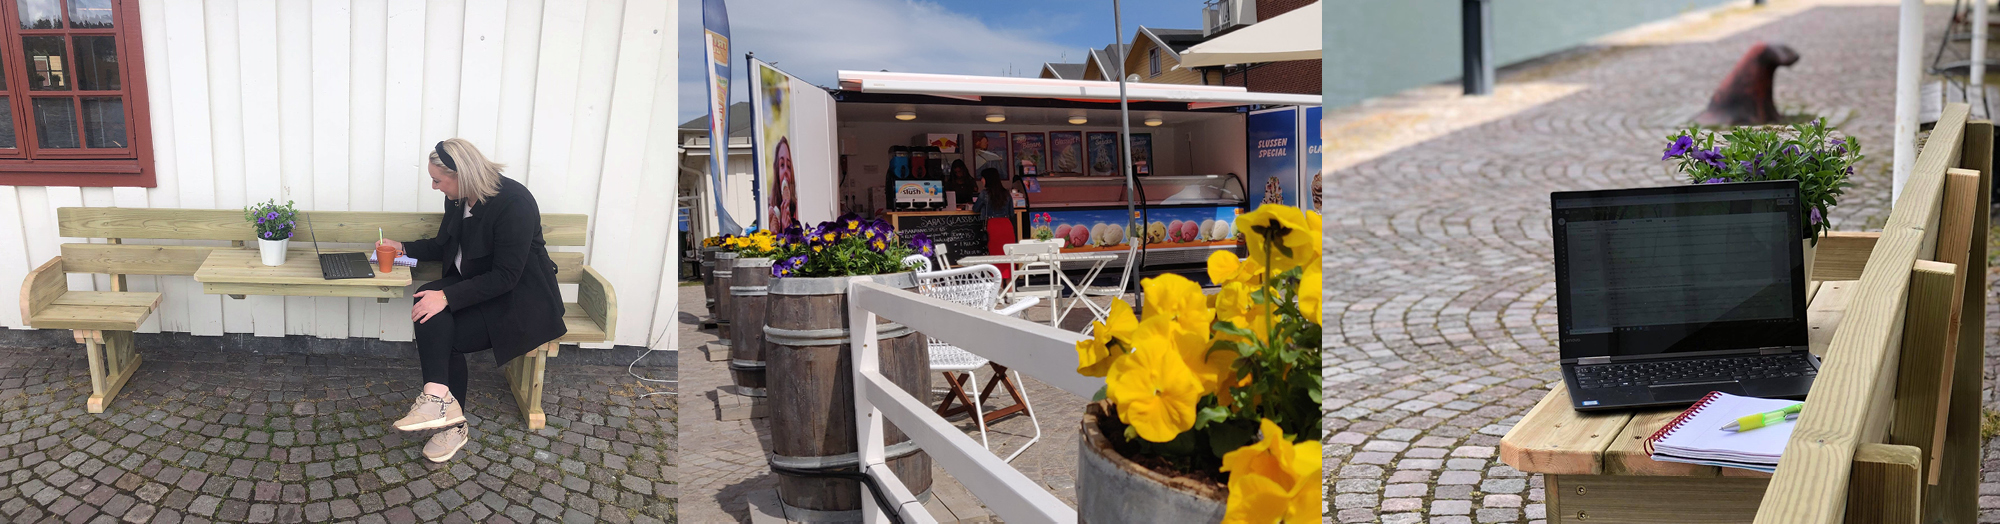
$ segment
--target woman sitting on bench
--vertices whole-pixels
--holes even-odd
[[[446,262],[442,279],[420,286],[411,312],[425,385],[407,415],[393,424],[402,431],[446,430],[433,435],[424,448],[425,457],[435,462],[448,461],[470,438],[463,407],[468,373],[465,354],[492,349],[497,364],[503,364],[566,334],[555,266],[544,245],[538,204],[525,186],[499,174],[503,165],[489,161],[468,140],[455,138],[437,143],[428,161],[432,187],[447,197],[443,219],[436,237],[406,243],[384,239],[378,245],[392,247],[418,260]]]

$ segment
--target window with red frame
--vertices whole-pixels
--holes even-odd
[[[0,90],[0,185],[105,186],[154,186],[152,171],[136,0],[0,0]]]

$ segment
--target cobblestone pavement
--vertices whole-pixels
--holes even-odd
[[[550,360],[544,403],[549,427],[529,433],[502,378],[485,353],[473,355],[468,411],[474,437],[453,460],[437,465],[421,457],[427,433],[402,433],[388,425],[405,413],[422,382],[415,359],[248,355],[221,351],[184,352],[148,351],[141,340],[142,366],[104,414],[86,414],[83,405],[90,386],[80,347],[0,348],[0,522],[138,523],[271,522],[565,522],[675,522],[674,436],[677,423],[673,396],[637,397],[659,388],[639,385],[622,367],[562,365],[560,358]]]
[[[1870,159],[1857,169],[1856,186],[1833,212],[1836,228],[1854,230],[1881,224],[1888,203],[1896,13],[1894,3],[1774,1],[1769,8],[1728,8],[1618,35],[1601,43],[1504,70],[1495,96],[1458,97],[1456,85],[1424,87],[1334,112],[1326,221],[1326,361],[1325,520],[1332,522],[1441,523],[1546,522],[1541,476],[1525,474],[1498,462],[1498,440],[1560,377],[1554,340],[1556,316],[1546,205],[1548,191],[1680,184],[1660,158],[1665,136],[1698,113],[1726,71],[1755,39],[1781,40],[1798,50],[1802,60],[1777,74],[1775,96],[1785,113],[1822,116],[1863,141]],[[1981,497],[1982,520],[2000,519],[2000,496]],[[1933,36],[1943,28],[1945,7],[1932,4],[1928,18]],[[1996,468],[1989,468],[1981,494],[2000,494]],[[1988,395],[1990,400],[1995,357],[1989,350]]]
[[[713,330],[701,330],[697,320],[705,310],[700,286],[681,287],[680,341],[681,353],[681,387],[687,392],[688,420],[680,439],[685,474],[680,509],[690,522],[714,522],[749,519],[748,497],[757,492],[775,489],[776,480],[767,469],[765,455],[771,443],[767,418],[718,422],[714,390],[732,383],[725,362],[708,362],[699,348],[717,338]],[[1042,437],[1009,464],[1070,505],[1075,506],[1074,485],[1077,455],[1077,429],[1086,400],[1024,376],[1022,385],[1039,421]],[[1002,455],[1014,452],[1034,434],[1033,421],[1023,416],[1008,417],[987,428],[991,447]],[[958,489],[943,468],[934,468],[934,490]],[[976,439],[976,428],[967,414],[948,419]],[[1030,321],[1046,322],[1050,314],[1047,307],[1034,307],[1023,316]],[[995,394],[987,408],[1011,405],[1003,391]],[[1080,307],[1066,320],[1065,328],[1082,319]],[[944,380],[933,378],[933,387],[942,387]],[[971,497],[945,497],[947,501],[967,500]],[[929,401],[933,407],[942,397],[942,392]],[[949,515],[936,515],[940,521],[950,521]],[[989,374],[980,373],[982,384]],[[976,507],[967,512],[980,513]]]

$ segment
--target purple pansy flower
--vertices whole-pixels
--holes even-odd
[[[1662,160],[1666,160],[1673,157],[1687,154],[1694,144],[1691,136],[1683,135],[1670,144],[1663,155]]]
[[[806,260],[806,256],[801,255],[788,258],[773,265],[772,276],[780,278],[792,276],[795,273],[802,267]]]
[[[920,254],[926,257],[930,257],[934,256],[934,243],[928,236],[922,233],[916,233],[911,238],[910,245]]]
[[[1704,180],[1701,184],[1706,184],[1727,183],[1729,180],[1722,178],[1709,178],[1711,179]]]

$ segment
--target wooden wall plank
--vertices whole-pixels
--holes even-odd
[[[434,143],[458,135],[460,75],[466,4],[463,0],[437,0],[429,3],[425,15],[426,19],[422,109],[421,140],[427,155]],[[422,180],[418,211],[443,213],[444,200],[441,195],[428,189],[427,174]]]
[[[530,175],[526,183],[538,200],[543,212],[578,212],[584,209],[569,206],[567,198],[571,137],[575,124],[573,109],[580,76],[579,71],[588,5],[585,0],[548,0],[542,11],[539,61],[535,76],[534,112],[526,170]]]
[[[465,5],[463,17],[463,33],[461,37],[460,85],[457,135],[470,141],[490,158],[496,141],[500,95],[500,83],[507,24],[507,8],[500,3],[476,2]]]
[[[1943,462],[1935,489],[1927,490],[1939,502],[1926,506],[1935,509],[1927,514],[1939,516],[1948,522],[1970,522],[1976,519],[1983,443],[1980,438],[1984,351],[1957,351],[1945,433]],[[1985,347],[1988,278],[1988,237],[1990,214],[1975,213],[1966,262],[1958,328],[1958,348],[1981,348]],[[1993,173],[1994,131],[1991,122],[1982,120],[1968,123],[1960,167],[1981,173],[1974,209],[1990,209]]]
[[[571,114],[574,121],[570,138],[570,157],[565,184],[577,188],[597,188],[601,178],[613,83],[603,79],[615,79],[621,33],[620,28],[625,4],[624,0],[592,0],[587,11],[582,51],[579,67],[579,81],[572,104]],[[597,191],[587,189],[564,193],[562,209],[588,212],[596,207]],[[600,246],[590,245],[589,250]]]
[[[237,4],[238,74],[238,116],[241,120],[246,204],[281,198],[283,184],[280,156],[280,120],[278,68],[277,4],[275,0],[244,0]],[[225,299],[225,307],[247,307],[251,312],[252,325],[251,332],[260,337],[280,337],[285,335],[285,297],[253,296],[241,300]]]
[[[516,0],[507,3],[505,41],[500,69],[497,131],[494,144],[490,148],[492,158],[509,165],[508,175],[525,184],[531,180],[529,158],[532,130],[530,123],[534,116],[535,87],[541,37],[540,31],[543,15],[543,0]]]
[[[26,276],[31,268],[38,266],[47,260],[30,263],[30,256],[26,248],[27,242],[23,229],[24,219],[16,186],[0,186],[0,274]],[[16,328],[24,326],[21,312],[13,308],[0,308],[0,324]],[[0,303],[13,304],[20,302],[20,286],[0,285]]]
[[[624,5],[608,118],[609,127],[628,131],[604,135],[600,173],[642,173],[652,133],[677,134],[675,126],[652,128],[661,54],[670,52],[665,44],[673,22],[666,17],[666,2],[629,2]],[[660,205],[658,196],[638,192],[641,176],[600,176],[594,217],[633,217],[629,227],[610,227],[593,233],[594,241],[587,244],[592,260],[600,261],[596,269],[615,281],[654,289],[658,259],[649,260],[639,254],[661,252],[667,232],[663,226],[671,224],[667,214],[676,206]],[[619,307],[621,314],[633,316],[627,326],[652,317],[652,300]],[[642,330],[629,330],[628,338],[643,346]]]
[[[387,94],[387,6],[385,0],[353,0],[350,24],[350,93],[349,164],[348,209],[358,211],[383,211],[381,197],[385,186],[385,172],[376,167],[383,165],[385,156],[384,128],[386,117],[383,111]],[[381,334],[380,313],[383,306],[371,299],[349,298],[347,304],[349,337],[379,338]]]
[[[644,233],[652,243],[632,250],[637,269],[627,274],[646,274],[653,277],[635,282],[621,282],[629,301],[652,301],[650,320],[633,314],[627,326],[647,326],[648,329],[625,329],[614,339],[620,344],[662,349],[678,347],[675,341],[678,310],[677,306],[679,267],[675,251],[677,230],[675,216],[677,206],[655,206],[658,220],[647,220],[647,224],[657,224],[661,231]],[[671,47],[660,54],[655,93],[654,111],[645,160],[641,172],[642,183],[639,193],[649,195],[679,195],[679,154],[674,144],[678,141],[677,131],[661,132],[677,128],[677,49]],[[678,20],[678,3],[668,2],[665,18],[671,24]],[[662,45],[675,46],[674,39],[670,38]],[[670,27],[662,32],[672,34],[674,28]]]
[[[1935,437],[1940,434],[1939,417],[1941,393],[1948,393],[1951,374],[1946,365],[1952,361],[1951,351],[1957,340],[1950,338],[1949,325],[1952,310],[1959,304],[1954,282],[1959,278],[1955,264],[1919,260],[1911,273],[1896,384],[1892,390],[1895,406],[1887,443],[1917,447],[1926,458],[1932,455]]]
[[[381,209],[389,211],[419,211],[419,199],[436,199],[439,194],[429,189],[425,156],[429,150],[422,135],[425,67],[425,4],[421,2],[390,2],[386,11],[385,54],[399,58],[386,63],[386,87],[383,107],[384,117]],[[413,341],[413,326],[403,318],[413,304],[406,296],[376,305],[381,338],[390,341]]]
[[[307,209],[313,208],[314,198],[314,112],[312,7],[308,2],[291,1],[278,3],[278,56],[280,124],[280,156],[282,179],[280,202],[292,201]],[[317,310],[314,299],[307,297],[285,297],[285,335],[316,335]]]
[[[1846,522],[1877,524],[1914,524],[1920,521],[1922,498],[1920,494],[1923,480],[1919,467],[1922,460],[1920,450],[1911,446],[1867,443],[1858,447],[1852,467],[1853,471],[1846,507]]]
[[[228,209],[246,206],[250,202],[244,150],[243,83],[241,76],[240,27],[237,19],[239,5],[232,2],[212,2],[202,4],[208,65],[207,92],[213,156],[215,207]],[[223,333],[248,332],[254,330],[254,309],[243,301],[217,299],[221,304]]]

